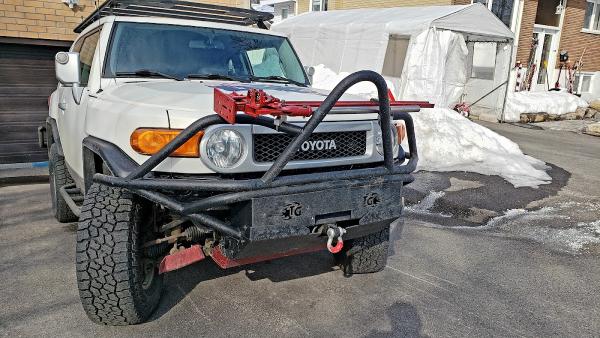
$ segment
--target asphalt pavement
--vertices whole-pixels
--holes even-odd
[[[413,213],[407,214],[401,234],[394,242],[387,268],[382,273],[344,277],[326,252],[291,257],[223,271],[208,260],[168,274],[165,293],[157,311],[148,323],[127,327],[107,327],[94,324],[87,319],[79,303],[74,269],[75,224],[59,224],[51,217],[48,185],[44,183],[0,185],[0,331],[2,336],[49,336],[53,337],[106,336],[141,337],[164,336],[317,336],[404,337],[527,336],[597,336],[600,331],[600,251],[595,250],[594,233],[575,238],[581,242],[560,247],[573,236],[547,236],[552,233],[574,235],[600,219],[600,139],[565,132],[532,130],[508,125],[485,125],[518,142],[524,151],[553,165],[564,181],[548,191],[501,208],[492,208],[497,195],[480,192],[481,208],[499,213],[475,227],[463,227],[459,222],[445,222],[446,218],[425,219]],[[437,178],[440,185],[430,185],[431,192],[445,191],[459,205],[460,196],[450,194],[459,191],[469,197],[469,190],[497,183],[493,178],[451,173]],[[434,215],[440,210],[427,207],[422,210]],[[523,210],[507,214],[503,208]],[[424,180],[434,173],[421,173]],[[394,238],[401,233],[395,229]]]

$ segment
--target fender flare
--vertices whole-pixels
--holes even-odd
[[[47,127],[46,130],[46,134],[47,140],[46,140],[48,148],[49,149],[52,143],[57,144],[57,151],[59,155],[64,157],[64,155],[59,133],[56,120],[49,116],[46,120]]]
[[[117,146],[111,143],[93,136],[86,136],[82,142],[84,174],[84,182],[86,190],[91,186],[94,174],[103,172],[102,163],[110,170],[111,174],[117,177],[126,177],[140,165],[136,162]]]

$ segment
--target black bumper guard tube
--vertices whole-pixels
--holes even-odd
[[[272,118],[260,116],[256,118],[239,113],[236,118],[236,124],[256,124],[295,136],[290,143],[261,178],[240,180],[228,179],[203,180],[183,179],[162,179],[147,177],[156,166],[198,132],[212,125],[228,123],[220,116],[215,114],[201,118],[194,122],[158,152],[149,158],[125,177],[118,177],[99,174],[94,174],[93,181],[107,185],[125,188],[149,200],[188,217],[194,221],[238,239],[243,239],[242,233],[235,227],[202,212],[211,208],[249,200],[253,198],[286,194],[291,194],[367,184],[374,182],[413,182],[411,173],[416,169],[418,155],[412,118],[407,112],[395,112],[391,114],[386,82],[381,75],[372,71],[359,71],[348,76],[335,87],[317,110],[312,115],[303,127],[284,122],[278,123]],[[279,177],[281,172],[302,144],[307,140],[340,98],[353,84],[368,81],[374,83],[378,91],[379,107],[378,114],[382,133],[384,160],[382,166],[371,168],[343,170],[314,174],[298,174]],[[398,159],[394,161],[391,119],[404,121],[409,145],[408,162],[404,165],[405,157],[400,155],[404,153],[400,146]],[[191,202],[182,203],[160,191],[185,191],[209,191],[222,193]]]

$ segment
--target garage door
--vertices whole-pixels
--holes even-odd
[[[48,114],[47,98],[56,87],[57,83],[54,72],[54,55],[59,51],[68,49],[64,47],[29,45],[0,43],[0,164],[47,161],[47,151],[38,147],[37,142],[37,127],[43,124]]]

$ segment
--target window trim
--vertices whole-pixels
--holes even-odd
[[[600,34],[600,28],[599,26],[596,30],[591,28],[593,21],[593,19],[598,15],[600,15],[600,0],[586,0],[586,5],[590,3],[594,5],[593,6],[592,12],[590,16],[590,20],[591,22],[586,23],[584,20],[583,25],[583,27],[581,31],[585,33],[598,34]],[[587,5],[586,7],[586,12],[587,10]],[[585,19],[585,15],[584,13],[584,17]]]
[[[102,36],[101,35],[103,27],[103,25],[99,25],[99,26],[88,32],[84,35],[78,37],[72,45],[69,51],[71,52],[75,52],[79,53],[81,52],[81,48],[85,42],[86,39],[92,35],[98,33],[98,39],[96,47],[94,50],[95,51],[101,41]],[[83,87],[87,87],[89,83],[89,75],[88,77],[88,81],[85,82],[87,83],[81,83],[79,84]],[[93,66],[93,63],[94,59],[92,59],[92,64],[90,70],[90,77]],[[79,50],[75,50],[75,46],[79,43]]]

